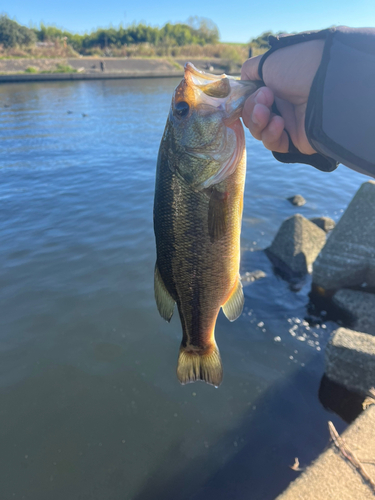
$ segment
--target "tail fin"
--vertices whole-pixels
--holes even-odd
[[[185,385],[186,384],[201,380],[217,387],[221,384],[223,376],[222,365],[219,351],[216,344],[214,342],[213,346],[203,351],[195,351],[181,346],[178,361],[177,372],[177,376],[181,384]]]

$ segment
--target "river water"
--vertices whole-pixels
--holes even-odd
[[[280,164],[247,133],[248,167],[244,205],[241,273],[262,269],[268,276],[245,287],[245,313],[233,324],[220,313],[215,332],[224,363],[224,381],[219,390],[201,383],[180,386],[174,374],[181,335],[177,316],[168,325],[158,316],[153,297],[153,271],[155,252],[152,224],[152,212],[156,157],[176,79],[159,79],[0,85],[0,440],[0,498],[36,500],[138,500],[232,499],[271,500],[299,474],[289,468],[297,456],[303,468],[328,444],[327,420],[332,420],[341,432],[347,424],[323,408],[317,396],[324,369],[324,345],[336,325],[331,321],[306,322],[310,279],[296,292],[276,274],[262,250],[269,245],[282,221],[297,212],[307,217],[328,215],[337,221],[365,177],[341,166],[332,174],[322,173],[308,166]],[[308,200],[304,207],[294,208],[285,198],[300,193]]]

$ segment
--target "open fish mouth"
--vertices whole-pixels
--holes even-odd
[[[184,67],[185,72],[184,77],[194,85],[202,86],[224,79],[232,79],[237,80],[238,78],[226,75],[227,74],[215,75],[217,74],[208,73],[202,70],[197,69],[191,62],[187,62]]]
[[[207,178],[198,180],[200,188],[205,189],[221,182],[234,173],[238,164],[242,157],[245,146],[245,140],[243,128],[240,119],[243,106],[247,98],[261,86],[261,82],[245,81],[225,74],[215,75],[198,70],[192,63],[188,62],[185,66],[184,78],[175,91],[173,105],[182,109],[191,107],[201,119],[201,123],[210,123],[210,117],[216,115],[223,126],[218,128],[216,132],[212,128],[209,134],[204,133],[204,126],[198,141],[193,141],[193,145],[185,144],[185,153],[196,158],[212,160],[221,166]]]
[[[188,62],[185,65],[184,78],[186,85],[192,89],[194,93],[194,100],[197,105],[203,104],[217,108],[223,111],[225,120],[232,122],[239,118],[244,104],[247,98],[259,88],[262,86],[261,82],[240,80],[239,78],[224,74],[218,75],[211,74],[197,69],[192,63]]]

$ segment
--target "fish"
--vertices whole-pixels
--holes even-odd
[[[221,384],[223,374],[222,363],[214,332],[217,318],[221,308],[230,322],[236,320],[242,313],[244,298],[239,272],[240,260],[240,238],[246,168],[245,136],[240,117],[243,105],[248,97],[259,88],[260,84],[252,81],[242,81],[226,75],[213,75],[196,69],[192,63],[185,63],[184,77],[174,92],[167,121],[160,145],[157,163],[154,204],[154,229],[156,244],[156,260],[154,276],[154,288],[156,304],[161,317],[170,322],[176,304],[182,327],[182,336],[177,365],[177,377],[182,385],[200,380],[217,387]]]

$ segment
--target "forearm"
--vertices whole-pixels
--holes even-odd
[[[290,55],[294,47],[304,47],[303,54],[311,54],[304,42],[324,43],[323,55],[308,95],[304,130],[309,144],[318,154],[303,154],[290,143],[289,153],[273,153],[278,160],[287,163],[306,163],[326,171],[334,170],[339,162],[359,171],[375,177],[375,28],[353,29],[341,27],[317,32],[310,32],[278,37],[270,37],[271,49],[262,59],[259,65],[259,74],[261,78],[265,76],[266,85],[274,60],[283,59],[281,52],[284,47],[289,47],[285,54]],[[297,70],[303,73],[301,64],[292,57],[293,64],[298,66]],[[304,75],[295,79],[300,86]],[[283,72],[272,71],[274,77]],[[309,66],[316,68],[315,62]],[[313,62],[308,56],[308,63]]]
[[[307,137],[313,149],[322,154],[361,172],[375,177],[375,28],[353,29],[342,27],[328,34],[325,44],[322,60],[311,89],[306,112],[305,128]]]

